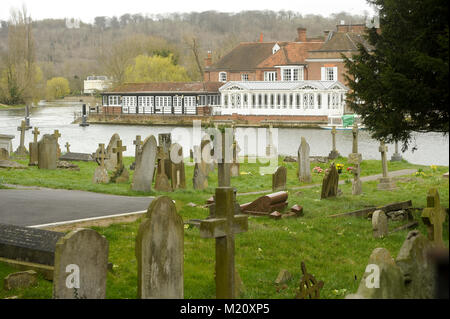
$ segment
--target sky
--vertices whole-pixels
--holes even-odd
[[[199,12],[212,10],[224,12],[237,12],[247,10],[271,10],[275,11],[288,10],[305,14],[319,14],[326,16],[343,11],[354,14],[363,14],[365,10],[371,15],[375,14],[373,10],[365,0],[269,0],[179,0],[162,1],[158,0],[128,0],[124,1],[104,0],[0,0],[0,20],[8,20],[11,8],[21,8],[24,3],[33,20],[39,20],[47,18],[73,18],[80,19],[84,22],[92,22],[95,16],[120,16],[126,13],[157,14],[177,12]]]

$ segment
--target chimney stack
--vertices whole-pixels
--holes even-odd
[[[298,36],[297,37],[296,42],[307,42],[307,38],[306,35],[307,29],[305,28],[299,27],[298,29],[297,27],[297,32]]]
[[[211,51],[208,51],[207,54],[207,58],[205,60],[205,65],[206,67],[210,67],[212,64],[212,58]]]
[[[261,31],[260,36],[259,42],[262,43],[263,41],[263,34]]]

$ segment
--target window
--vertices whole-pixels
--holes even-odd
[[[249,79],[249,75],[247,74],[241,74],[241,80],[244,81],[248,81]]]
[[[300,94],[296,94],[296,108],[298,109],[300,108],[301,96]]]
[[[305,93],[303,96],[303,108],[306,109],[314,109],[314,94],[312,93]]]
[[[279,94],[277,94],[277,108],[280,108],[281,104],[281,95]]]
[[[291,81],[291,69],[283,69],[283,79],[281,80],[286,81]]]
[[[109,96],[109,103],[107,103],[111,106],[119,106],[121,105],[121,101],[119,96]]]
[[[267,71],[265,72],[264,73],[264,81],[276,81],[277,79],[277,72],[275,71]]]
[[[302,81],[303,79],[303,66],[299,67],[290,67],[292,68],[284,67],[282,69],[282,81]]]
[[[287,96],[285,93],[283,96],[283,108],[287,108]]]
[[[274,94],[271,94],[270,97],[270,102],[271,108],[274,108],[274,103],[275,105],[274,100]]]
[[[252,94],[252,105],[254,109],[256,106],[256,95],[254,94]]]
[[[226,82],[227,80],[227,73],[225,72],[220,72],[219,75],[219,82]]]
[[[321,70],[321,80],[326,81],[337,81],[337,67],[329,66],[326,67],[322,67]]]

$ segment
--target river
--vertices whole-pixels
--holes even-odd
[[[172,142],[179,142],[183,147],[184,153],[187,157],[193,144],[193,127],[175,128],[171,126],[152,126],[93,124],[87,127],[81,127],[77,124],[71,124],[74,118],[74,112],[81,112],[81,105],[76,104],[66,105],[59,106],[47,106],[32,108],[30,118],[30,126],[37,126],[42,134],[51,134],[57,128],[61,134],[59,143],[63,152],[65,152],[65,145],[68,141],[72,152],[93,153],[101,142],[107,145],[112,134],[118,133],[127,147],[126,156],[134,156],[134,148],[133,141],[136,135],[141,135],[143,139],[151,134],[157,138],[158,133],[172,133]],[[273,134],[278,141],[278,154],[296,156],[301,137],[305,137],[310,146],[312,156],[327,156],[331,148],[331,135],[329,130],[319,129],[292,129],[280,128]],[[449,138],[438,133],[427,133],[425,134],[415,134],[413,144],[417,146],[417,151],[407,150],[402,157],[413,164],[449,166]],[[17,136],[12,140],[14,151],[17,147],[20,140],[20,133],[17,129],[24,117],[25,110],[21,109],[13,110],[0,110],[0,134],[8,134]],[[370,137],[369,131],[359,130],[359,152],[363,154],[363,159],[381,159],[378,150],[379,143]],[[251,134],[257,131],[254,129],[236,128],[236,138],[240,146],[249,145],[252,150],[258,144],[258,154],[264,153],[265,147],[265,140],[256,141],[256,137]],[[338,150],[344,157],[351,153],[352,143],[352,134],[350,130],[338,130],[336,136],[336,144]],[[25,144],[28,149],[28,143],[34,139],[31,130],[27,130],[25,138]],[[392,154],[394,150],[394,145],[388,145],[388,159]],[[249,133],[251,137],[246,138],[247,144],[244,143],[244,135]],[[244,155],[243,149],[239,155]],[[249,154],[255,154],[251,150]],[[195,144],[199,144],[197,140]]]

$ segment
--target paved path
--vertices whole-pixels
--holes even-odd
[[[72,190],[51,189],[34,187],[21,187],[17,189],[0,189],[0,223],[12,224],[22,226],[30,226],[88,218],[97,217],[127,213],[145,210],[147,209],[153,197],[137,197],[119,196]]]
[[[389,176],[391,177],[395,177],[407,175],[410,175],[417,171],[417,169],[402,169],[404,170],[400,170],[389,172]],[[383,176],[381,175],[383,174],[379,174],[375,175],[365,176],[360,178],[362,182],[373,181],[378,179]],[[261,191],[252,192],[244,193],[238,193],[237,196],[254,195],[261,194],[272,193],[272,190],[263,190]],[[321,186],[321,184],[309,184],[311,185],[307,185],[296,187],[289,188],[292,190],[295,190],[311,188],[319,186]],[[342,180],[338,183],[343,185],[346,181]]]

